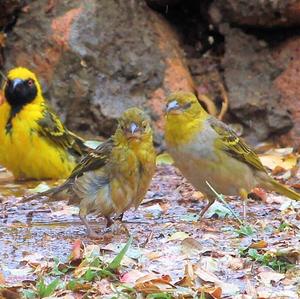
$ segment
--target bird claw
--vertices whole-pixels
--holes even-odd
[[[99,234],[98,234],[93,230],[88,232],[87,231],[87,236],[92,239],[102,239],[103,237],[103,235]]]
[[[110,226],[106,228],[106,232],[109,232],[115,234],[122,233],[126,233],[127,237],[128,235],[129,237],[130,233],[128,229],[124,223],[119,220],[115,220]]]

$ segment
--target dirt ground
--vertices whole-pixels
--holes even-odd
[[[261,193],[263,200],[249,199],[247,224],[241,225],[221,203],[214,204],[203,219],[198,219],[201,210],[206,202],[198,191],[196,193],[172,165],[160,165],[145,200],[136,212],[131,210],[125,213],[124,222],[134,239],[117,269],[106,267],[121,250],[129,239],[126,234],[106,231],[100,240],[91,240],[85,236],[85,230],[77,215],[77,207],[67,206],[64,202],[46,203],[41,200],[23,204],[18,203],[19,198],[27,188],[36,186],[37,182],[22,184],[7,182],[1,186],[2,199],[0,241],[0,282],[3,298],[41,298],[49,296],[55,298],[241,298],[299,298],[300,290],[300,233],[300,204],[278,195]],[[238,198],[225,199],[238,215],[242,215],[242,204]],[[105,228],[105,220],[91,217],[95,227],[103,232]],[[113,275],[104,275],[103,269],[110,269]],[[96,259],[101,260],[101,264],[94,265]]]

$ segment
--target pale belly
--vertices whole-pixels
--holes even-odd
[[[248,192],[257,185],[257,182],[250,167],[228,156],[225,158],[226,152],[223,157],[217,157],[204,152],[192,153],[188,148],[183,150],[168,150],[175,160],[175,164],[182,173],[195,188],[204,193],[211,196],[215,195],[208,186],[206,182],[207,182],[219,193],[226,195],[239,195],[242,188]]]

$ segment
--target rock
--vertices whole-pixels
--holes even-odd
[[[0,3],[0,31],[4,31],[5,32],[9,30],[11,25],[16,21],[17,14],[18,14],[23,5],[23,1],[19,0],[1,0]]]
[[[274,48],[273,54],[276,61],[281,67],[284,67],[284,71],[277,77],[274,83],[281,95],[282,99],[282,107],[286,107],[291,113],[293,118],[294,126],[290,132],[279,139],[284,143],[284,145],[290,146],[292,145],[299,149],[300,147],[300,61],[299,57],[300,51],[300,37],[294,37],[284,42],[275,49]]]
[[[250,141],[254,142],[263,140],[274,134],[282,133],[288,131],[292,126],[292,121],[289,113],[281,101],[280,93],[274,87],[273,82],[282,71],[276,64],[266,43],[258,40],[254,36],[248,35],[239,30],[223,26],[221,30],[225,38],[225,51],[223,63],[225,81],[228,89],[230,109],[232,113],[240,122],[246,126],[246,132],[249,136]]]
[[[123,1],[99,1],[95,0],[83,1],[78,0],[70,1],[54,1],[53,7],[49,10],[49,2],[45,1],[33,1],[30,5],[27,13],[22,15],[19,20],[8,40],[6,51],[6,69],[16,65],[26,66],[36,71],[42,80],[45,93],[65,121],[69,128],[76,131],[90,132],[94,134],[108,136],[114,131],[116,120],[125,109],[132,106],[138,106],[148,111],[156,122],[156,128],[161,128],[162,108],[166,94],[175,89],[192,89],[193,83],[185,63],[184,56],[179,47],[177,36],[165,21],[141,0]]]
[[[23,1],[19,0],[3,0],[1,1],[0,2],[0,67],[2,67],[4,63],[4,50],[6,43],[6,33],[11,30],[12,26],[16,23],[17,17],[21,9],[24,4]]]
[[[268,28],[276,26],[294,26],[300,24],[300,3],[296,0],[263,0],[265,1],[257,0],[246,1],[244,0],[237,0],[233,1],[229,0],[214,0],[210,6],[209,11],[209,15],[213,24],[219,24],[225,22],[237,25],[250,26],[259,26]]]
[[[169,6],[173,6],[178,4],[179,3],[184,1],[182,0],[146,0],[146,2],[151,8],[159,10],[164,10],[168,9]]]

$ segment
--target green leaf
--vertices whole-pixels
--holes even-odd
[[[171,165],[175,162],[174,161],[171,156],[167,153],[163,153],[159,155],[158,155],[156,159],[156,165]]]
[[[237,230],[234,231],[240,236],[250,236],[254,235],[256,231],[255,230],[254,228],[249,225],[244,225],[242,226]]]
[[[155,294],[150,294],[145,298],[150,299],[172,299],[171,295],[167,293],[153,293]]]
[[[61,279],[57,278],[47,285],[45,284],[43,279],[41,279],[37,285],[37,289],[38,293],[41,298],[47,297],[53,294],[55,290],[59,284]]]
[[[215,215],[219,216],[217,217],[220,218],[224,218],[229,215],[231,216],[232,215],[231,210],[230,210],[222,204],[216,201],[210,207],[206,213],[206,217],[209,218],[213,217]]]
[[[84,280],[89,282],[94,280],[95,276],[96,278],[96,273],[90,269],[88,269],[85,273],[83,277]]]
[[[29,299],[35,299],[37,296],[36,292],[34,290],[28,289],[23,289],[22,292],[22,298]]]
[[[129,239],[126,244],[123,248],[119,253],[108,266],[107,269],[110,270],[115,270],[120,267],[121,262],[123,258],[128,250],[133,240],[133,237],[131,236],[130,235]]]
[[[185,214],[181,216],[180,215],[180,220],[187,222],[194,222],[198,221],[200,217],[199,214],[191,213],[187,213]]]
[[[46,191],[50,189],[49,185],[45,182],[42,182],[35,187],[36,188],[28,189],[29,192],[34,194],[35,193],[40,193]]]
[[[102,269],[98,271],[97,270],[97,275],[98,275],[103,278],[107,277],[111,277],[115,276],[112,272],[107,269]]]
[[[36,286],[38,294],[41,298],[45,297],[44,295],[46,288],[46,284],[45,286],[44,280],[42,277],[37,284]]]

